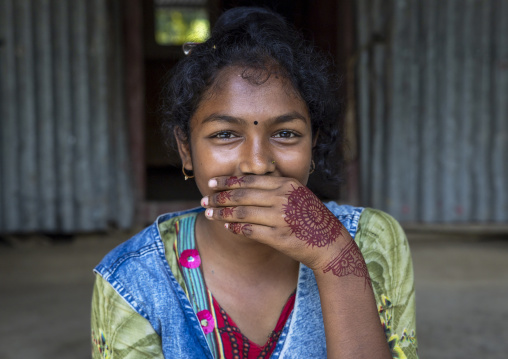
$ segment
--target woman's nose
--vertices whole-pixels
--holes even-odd
[[[253,139],[245,142],[241,147],[239,155],[239,169],[244,174],[264,175],[275,171],[275,166],[269,144],[260,139]]]

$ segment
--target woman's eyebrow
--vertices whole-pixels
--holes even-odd
[[[215,114],[215,113],[208,116],[203,120],[202,124],[204,124],[210,122],[224,122],[236,124],[242,124],[246,123],[246,120],[237,117],[220,114]]]
[[[269,120],[269,121],[274,123],[272,124],[278,124],[292,121],[296,120],[300,120],[304,122],[305,123],[307,123],[307,118],[303,115],[295,111],[296,112],[293,112],[275,117]]]

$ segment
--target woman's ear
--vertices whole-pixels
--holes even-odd
[[[177,142],[178,151],[182,162],[183,167],[188,171],[192,171],[193,170],[189,139],[185,136],[183,132],[179,127],[175,127],[174,131],[174,135]]]

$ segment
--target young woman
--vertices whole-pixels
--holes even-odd
[[[168,86],[166,130],[174,139],[181,157],[185,177],[194,179],[202,195],[201,208],[163,215],[150,227],[112,251],[95,269],[97,275],[92,308],[93,358],[370,358],[416,358],[413,275],[410,253],[404,234],[395,220],[379,211],[321,202],[305,185],[316,167],[333,177],[338,160],[330,160],[341,134],[336,124],[339,117],[334,83],[326,73],[326,62],[279,16],[267,10],[255,8],[236,8],[223,14],[206,43],[186,45],[190,53],[177,66]]]

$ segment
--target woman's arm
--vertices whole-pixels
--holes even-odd
[[[330,262],[326,267],[314,270],[314,272],[319,290],[327,343],[327,353],[329,358],[391,358],[386,339],[378,315],[370,278],[362,255],[355,242],[347,233],[343,235],[343,249]]]
[[[379,316],[393,357],[401,359],[417,359],[417,340],[415,332],[415,296],[413,266],[409,245],[404,232],[400,225],[393,217],[381,211],[367,208],[363,212],[360,218],[358,230],[355,239],[359,246],[366,261],[372,281]]]
[[[97,359],[101,358],[120,359],[141,359],[156,358],[163,359],[161,340],[148,321],[132,309],[118,293],[102,277],[97,275],[94,287],[92,303],[91,322],[92,358]]]

